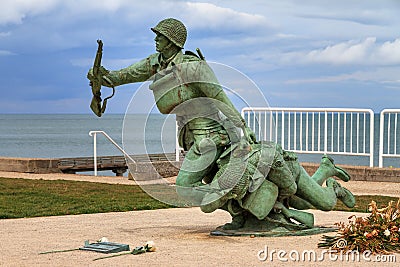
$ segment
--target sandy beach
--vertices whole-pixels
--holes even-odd
[[[210,214],[202,213],[199,208],[176,208],[159,210],[46,217],[0,220],[1,237],[0,242],[1,249],[0,266],[169,266],[293,266],[366,266],[396,266],[400,260],[400,254],[395,254],[392,258],[362,257],[356,262],[325,256],[322,261],[323,250],[316,247],[323,234],[295,237],[219,237],[210,235],[210,231],[230,220],[230,216],[221,210]],[[94,242],[104,236],[113,242],[129,244],[131,249],[150,240],[155,242],[158,251],[137,255],[126,255],[118,257],[93,261],[104,254],[86,251],[75,251],[47,254],[39,254],[40,252],[78,248],[83,246],[86,239]],[[84,175],[56,174],[29,174],[0,172],[0,177],[32,179],[64,179],[107,183],[134,184],[134,181],[119,177],[96,177]],[[345,185],[356,194],[377,194],[399,196],[400,183],[389,184],[372,182],[349,182]],[[326,227],[333,226],[335,222],[348,222],[348,216],[356,213],[311,211],[314,215],[317,225]],[[288,255],[295,252],[301,253],[306,250],[313,250],[320,259],[313,261],[293,261]],[[278,259],[277,253],[269,254],[281,250],[288,254]],[[386,262],[395,260],[398,262]],[[360,216],[365,214],[355,214]],[[267,255],[267,259],[262,261]]]

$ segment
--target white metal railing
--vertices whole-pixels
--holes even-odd
[[[246,121],[247,125],[255,132],[258,140],[267,140],[279,143],[285,149],[300,153],[326,153],[344,155],[369,156],[371,168],[374,163],[374,112],[370,109],[313,108],[286,108],[274,107],[270,108],[258,107],[249,107],[242,109],[242,116]],[[383,166],[383,157],[400,158],[400,109],[385,109],[380,113],[379,142],[379,167]],[[90,131],[89,135],[94,137],[94,172],[97,177],[97,134],[102,134],[112,143],[131,161],[135,162],[114,140],[103,131]],[[176,161],[180,160],[179,154],[181,150],[176,139],[176,146],[175,151]]]
[[[175,138],[176,136],[175,141],[175,161],[179,162],[178,161],[180,160],[180,155],[182,150],[183,152],[183,148],[181,148],[179,144],[179,139],[178,141],[179,137],[178,138],[179,134],[179,128],[177,120],[175,123]]]
[[[102,134],[115,146],[131,161],[134,163],[136,163],[135,162],[130,155],[123,150],[109,135],[103,131],[90,131],[88,135],[93,136],[94,143],[93,147],[94,159],[94,176],[97,176],[97,134]]]
[[[383,109],[380,114],[380,130],[379,153],[379,167],[383,167],[383,157],[400,157],[400,144],[397,139],[400,138],[400,126],[398,126],[399,120],[400,109]]]
[[[273,141],[279,143],[284,149],[300,153],[324,153],[347,155],[367,156],[370,160],[370,166],[373,166],[374,160],[374,112],[370,109],[353,109],[331,108],[287,108],[273,107],[267,108],[249,107],[242,109],[242,115],[248,125],[256,134],[258,140]]]

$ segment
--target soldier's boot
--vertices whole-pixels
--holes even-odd
[[[330,157],[326,155],[324,155],[321,160],[320,166],[319,167],[316,172],[312,175],[312,179],[316,181],[319,185],[322,185],[325,180],[330,177],[335,176],[346,182],[350,180],[350,175],[343,169],[339,167],[334,164],[334,160]]]
[[[328,187],[333,189],[337,197],[337,199],[341,200],[347,207],[352,208],[355,206],[355,198],[353,194],[347,189],[343,187],[333,178],[328,178],[326,181],[327,188]]]
[[[226,223],[223,227],[224,230],[236,230],[242,228],[245,222],[245,218],[244,214],[237,214],[239,215],[232,216],[232,221],[230,223]]]
[[[232,221],[230,223],[226,223],[223,227],[224,230],[236,230],[242,228],[245,222],[247,213],[244,209],[240,207],[236,201],[232,200],[231,200],[222,208],[228,211],[230,213],[232,217]]]

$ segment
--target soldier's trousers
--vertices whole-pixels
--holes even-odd
[[[190,201],[192,205],[200,205],[204,196],[207,192],[201,190],[201,185],[203,185],[203,179],[212,180],[212,177],[206,177],[209,176],[213,176],[215,173],[216,162],[224,150],[224,149],[229,143],[229,139],[226,131],[222,129],[220,129],[213,131],[193,131],[194,143],[190,148],[186,155],[176,180],[177,193],[186,200]]]

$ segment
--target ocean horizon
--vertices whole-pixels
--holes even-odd
[[[0,114],[0,156],[5,157],[53,158],[82,157],[93,156],[93,137],[88,135],[90,131],[98,130],[106,132],[117,144],[123,147],[122,137],[124,114],[105,114],[100,118],[92,114]],[[102,135],[98,135],[97,140],[97,147],[98,155],[113,156],[123,154]],[[158,136],[155,131],[146,131],[146,143],[151,144],[149,150],[155,152],[153,147],[159,147]],[[141,129],[133,130],[130,134],[130,140],[142,141],[143,135],[140,131]],[[175,133],[166,132],[167,142],[171,143],[170,151],[165,152],[173,152],[175,145]],[[139,127],[148,119],[146,114],[138,114],[133,116]],[[155,127],[164,121],[163,115],[158,115],[152,116],[157,120],[151,120],[150,124]]]
[[[123,131],[125,114],[105,114],[100,118],[92,114],[0,114],[0,157],[41,158],[55,158],[88,157],[93,156],[93,137],[88,135],[90,131],[99,130],[106,132],[116,143],[123,147]],[[151,114],[151,120],[147,114],[129,114],[129,136],[125,136],[124,142],[129,142],[129,154],[174,152],[176,139],[174,120],[166,119],[166,115],[158,114]],[[99,156],[123,155],[120,151],[103,136],[99,135],[97,139],[97,152]],[[341,164],[361,166],[368,166],[370,161],[367,157],[332,155],[336,163]],[[299,160],[303,162],[319,162],[322,156],[318,154],[299,154]],[[400,167],[399,159],[385,159],[384,166]],[[378,166],[378,148],[377,145],[374,149],[374,166]],[[375,121],[375,140],[379,140],[376,135],[379,131],[379,122]],[[143,131],[143,125],[147,125],[145,135]],[[379,118],[379,114],[375,114],[375,119]],[[136,151],[135,147],[141,148]]]

